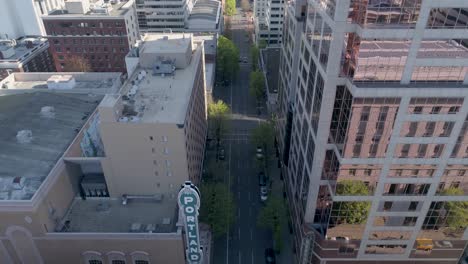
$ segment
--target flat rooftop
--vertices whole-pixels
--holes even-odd
[[[89,11],[83,14],[77,13],[71,13],[66,9],[59,9],[53,10],[46,16],[44,18],[50,17],[51,18],[67,18],[75,16],[121,16],[125,14],[129,9],[132,5],[133,1],[123,1],[113,4],[109,3],[105,3],[101,0],[89,0],[91,7]],[[82,0],[67,0],[73,2],[84,1]]]
[[[159,202],[153,200],[139,199],[129,199],[126,205],[122,205],[121,199],[91,199],[83,200],[80,198],[76,198],[62,222],[63,224],[58,232],[87,232],[110,233],[146,233],[150,232],[157,233],[171,233],[177,230],[176,224],[178,217],[178,211],[176,202],[167,200]]]
[[[213,34],[209,33],[211,34],[195,35],[193,36],[193,40],[194,42],[198,42],[203,41],[204,43],[204,51],[206,55],[215,55],[216,53],[217,43],[217,39],[215,34]]]
[[[0,43],[0,52],[2,55],[0,58],[0,68],[12,67],[12,64],[17,64],[17,63],[26,61],[30,58],[35,56],[39,52],[43,51],[49,47],[47,39],[42,37],[32,37],[27,36],[14,40],[5,40]]]
[[[123,96],[124,103],[128,108],[132,109],[131,113],[123,113],[123,117],[136,115],[140,122],[149,123],[163,123],[184,124],[188,106],[191,96],[198,66],[201,56],[201,49],[197,49],[192,53],[192,58],[188,66],[182,69],[176,69],[173,74],[164,76],[153,74],[152,70],[138,67],[129,79],[130,80],[136,81],[141,72],[146,72],[145,78],[138,82],[137,89],[135,94],[130,100],[127,96]],[[126,94],[136,86],[130,81],[122,88],[122,94]]]
[[[188,34],[180,33],[165,34],[163,33],[157,34],[151,33],[153,34],[145,34],[143,38],[143,44],[141,48],[140,54],[149,53],[165,53],[163,52],[172,53],[184,53],[192,41],[191,34],[187,33]]]
[[[52,73],[40,73],[33,72],[29,73],[16,73],[12,74],[0,82],[0,96],[6,94],[30,92],[34,90],[39,91],[48,91],[48,87],[47,80],[53,76],[61,76],[68,75],[73,77],[75,81],[75,86],[71,89],[60,89],[59,92],[64,93],[81,93],[85,94],[87,93],[103,95],[108,94],[115,93],[119,90],[121,85],[120,80],[121,73],[61,73],[54,72]]]
[[[88,117],[95,109],[101,100],[103,96],[83,94],[31,91],[29,92],[0,96],[0,144],[0,200],[27,200],[31,198],[81,129]]]

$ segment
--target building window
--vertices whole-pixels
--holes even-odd
[[[418,204],[417,200],[416,202],[414,201],[412,202],[410,202],[410,204],[408,208],[409,211],[415,211],[417,208]]]
[[[450,106],[448,113],[451,114],[455,114],[459,112],[460,108],[459,106],[452,106],[451,108]]]
[[[432,114],[439,114],[441,110],[441,107],[439,106],[434,106],[433,108],[432,106],[431,113]]]
[[[149,136],[150,141],[153,141],[153,136]]]
[[[134,264],[149,264],[149,261],[143,260],[136,260],[135,259]]]
[[[111,264],[125,264],[125,261],[123,260],[112,260]]]
[[[415,114],[421,114],[423,110],[423,107],[421,106],[415,106],[413,112]]]

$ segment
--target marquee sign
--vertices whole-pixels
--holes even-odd
[[[178,195],[178,204],[184,220],[185,231],[186,235],[186,246],[187,244],[186,254],[188,263],[193,264],[202,264],[202,251],[200,247],[199,235],[198,218],[198,212],[200,205],[200,194],[198,188],[189,181],[188,181],[183,184],[181,189]]]

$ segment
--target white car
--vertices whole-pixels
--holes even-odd
[[[262,159],[263,157],[263,151],[262,147],[258,146],[256,150],[256,156],[258,159]]]
[[[260,198],[262,202],[263,200],[263,202],[267,200],[268,198],[268,191],[266,186],[261,186],[260,189]]]

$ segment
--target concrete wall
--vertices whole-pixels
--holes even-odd
[[[154,195],[158,193],[166,195],[176,195],[178,190],[179,185],[188,179],[187,165],[185,147],[185,137],[183,131],[174,124],[123,123],[115,122],[107,122],[102,119],[100,129],[106,155],[102,163],[104,173],[111,197],[119,197],[124,194]],[[167,137],[167,142],[163,142],[163,136]],[[167,148],[168,154],[164,154]],[[167,172],[171,172],[169,177]]]

